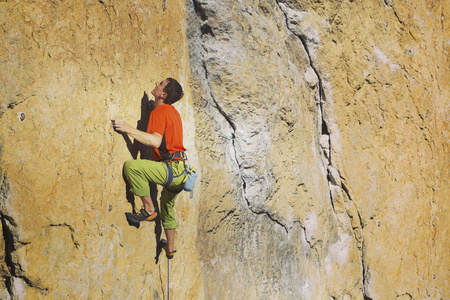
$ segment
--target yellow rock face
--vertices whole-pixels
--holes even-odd
[[[449,184],[449,37],[449,4],[443,1],[253,1],[157,1],[64,1],[0,2],[0,161],[1,263],[0,299],[164,299],[204,299],[450,299]],[[137,228],[127,222],[124,213],[142,205],[127,194],[122,174],[122,162],[145,155],[148,150],[132,144],[110,128],[110,119],[121,118],[139,127],[146,122],[148,97],[156,82],[167,77],[177,78],[186,90],[185,97],[175,105],[183,117],[187,154],[200,175],[192,198],[185,192],[177,198],[177,253],[170,266],[170,290],[166,256],[157,257],[157,242],[163,235],[160,225],[146,223]]]
[[[156,265],[156,245],[161,229],[149,224],[142,225],[139,229],[129,225],[124,214],[133,208],[127,200],[122,173],[122,162],[134,158],[123,137],[110,128],[111,118],[122,118],[134,125],[141,116],[141,99],[154,88],[155,82],[170,76],[178,79],[186,87],[187,95],[178,107],[183,117],[186,128],[190,127],[189,67],[184,3],[170,0],[151,3],[97,1],[13,3],[0,2],[1,46],[1,166],[2,182],[1,207],[6,249],[2,271],[4,281],[2,293],[20,299],[53,298],[102,299],[160,299],[167,295],[167,259],[162,255]],[[172,267],[173,279],[184,283],[173,287],[172,293],[190,294],[195,299],[204,293],[199,287],[200,265],[194,250],[196,233],[196,208],[186,194],[179,198],[177,206],[181,224],[178,236],[179,264]],[[193,139],[193,134],[187,133],[186,140]],[[136,199],[136,206],[140,208],[140,200]]]

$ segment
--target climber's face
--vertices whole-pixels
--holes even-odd
[[[168,93],[164,92],[164,89],[168,83],[167,79],[163,81],[159,82],[156,82],[155,87],[151,92],[154,97],[155,97],[155,101],[159,100],[163,100],[166,98],[167,94]]]

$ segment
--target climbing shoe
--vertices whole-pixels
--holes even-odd
[[[157,218],[159,214],[159,210],[157,209],[156,208],[154,213],[150,215],[145,209],[141,209],[139,213],[134,214],[127,212],[126,215],[127,219],[132,222],[137,223],[144,221],[155,221]]]
[[[167,249],[167,240],[163,239],[161,241],[160,239],[160,244],[162,248],[163,249],[164,249],[166,253],[166,257],[169,259],[172,259],[174,256],[174,252],[175,254],[176,250],[169,252]]]

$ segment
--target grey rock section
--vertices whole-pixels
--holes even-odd
[[[330,195],[334,198],[344,197],[338,171],[332,164],[331,147],[333,140],[339,138],[337,127],[324,110],[325,102],[333,98],[330,84],[314,62],[319,59],[316,48],[320,46],[320,24],[307,22],[314,17],[304,12],[297,12],[284,4],[273,1],[260,1],[258,5],[250,1],[189,1],[188,24],[188,37],[190,44],[193,96],[196,102],[197,141],[196,148],[203,160],[201,205],[204,209],[200,215],[199,238],[207,298],[238,298],[319,299],[348,297],[363,299],[361,251],[352,229],[350,219],[347,214],[335,215]]]
[[[431,2],[357,1],[286,1],[189,1],[188,26],[193,94],[196,104],[196,148],[202,162],[201,211],[199,217],[199,240],[207,296],[223,298],[240,297],[294,299],[443,299],[448,298],[448,212],[449,176],[448,89],[448,4]]]

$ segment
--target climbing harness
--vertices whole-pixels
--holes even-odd
[[[192,197],[192,193],[195,183],[197,176],[196,172],[194,171],[195,167],[190,168],[187,162],[188,160],[186,154],[183,152],[174,152],[169,158],[163,159],[167,167],[167,173],[168,175],[165,183],[163,184],[169,192],[174,193],[179,193],[184,190],[191,192],[191,199]],[[170,163],[179,161],[183,161],[185,168],[181,174],[174,176],[173,169]],[[176,190],[168,187],[173,181],[173,179],[184,175],[185,176],[182,182],[184,186],[180,189]]]
[[[179,193],[184,190],[191,192],[190,197],[191,199],[193,196],[193,189],[197,176],[196,172],[194,170],[195,167],[190,168],[187,163],[188,159],[184,152],[176,152],[170,155],[170,157],[163,158],[163,160],[166,164],[167,168],[167,173],[168,175],[166,181],[163,185],[169,192],[174,193]],[[181,176],[185,176],[182,182],[183,186],[180,190],[176,190],[167,187],[172,183],[174,178],[177,178]],[[171,299],[170,298],[170,261],[173,256],[173,252],[171,253],[172,257],[167,256],[168,260],[167,261],[167,300]],[[183,161],[184,165],[184,169],[182,173],[178,175],[174,175],[173,170],[171,163]]]

